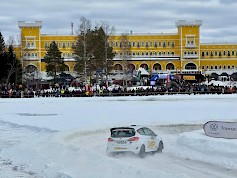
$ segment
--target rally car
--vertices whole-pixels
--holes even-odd
[[[107,153],[109,156],[113,156],[119,153],[130,152],[134,153],[141,157],[142,158],[144,157],[146,152],[151,152],[153,153],[158,152],[162,152],[162,151],[164,147],[163,142],[161,137],[156,134],[150,129],[148,127],[144,127],[133,125],[132,126],[126,127],[119,127],[111,128],[110,131],[110,137],[108,138],[107,147]]]

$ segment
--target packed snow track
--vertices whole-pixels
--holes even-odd
[[[35,142],[34,145],[40,149],[39,152],[46,154],[45,156],[50,157],[46,160],[39,156],[38,161],[45,166],[39,165],[40,169],[35,169],[29,170],[29,165],[19,164],[13,160],[0,157],[0,178],[7,178],[8,174],[15,177],[34,178],[46,178],[50,175],[54,177],[71,177],[80,178],[80,175],[76,176],[75,174],[69,174],[63,169],[63,165],[52,166],[56,163],[52,163],[54,159],[63,159],[65,163],[69,162],[76,168],[75,164],[83,166],[83,161],[87,168],[90,164],[87,161],[91,161],[91,157],[87,160],[85,155],[82,161],[78,161],[81,153],[87,155],[92,152],[96,163],[100,162],[108,162],[117,166],[120,165],[125,165],[131,169],[131,171],[137,171],[136,175],[145,175],[142,170],[157,172],[167,173],[170,177],[211,178],[234,178],[237,174],[237,170],[226,168],[220,165],[206,162],[205,160],[201,161],[190,158],[188,154],[180,155],[174,152],[175,148],[178,150],[182,149],[177,143],[178,136],[183,133],[202,129],[202,125],[182,125],[154,126],[150,127],[163,138],[165,148],[162,153],[158,153],[154,155],[148,153],[145,158],[141,159],[135,155],[129,154],[122,154],[112,158],[106,156],[106,145],[109,134],[109,129],[95,130],[84,132],[77,130],[66,132],[58,132],[46,130],[34,129],[31,127],[22,127],[1,122],[1,149],[14,146],[18,149],[22,151],[18,153],[24,155],[33,151],[29,148],[23,144],[29,139],[39,138],[39,142]],[[113,166],[109,167],[106,163],[107,170],[111,168],[112,172],[108,173],[104,173],[105,177],[112,175],[114,168]],[[120,169],[122,176],[124,173],[127,177],[131,176],[127,172]],[[17,137],[11,137],[16,135],[14,133],[19,133]],[[87,177],[92,177],[89,173]],[[47,145],[42,147],[40,144]],[[61,156],[62,152],[66,155]]]

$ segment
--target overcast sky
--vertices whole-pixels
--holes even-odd
[[[110,26],[114,26],[117,33],[133,31],[137,33],[170,32],[178,32],[174,23],[178,20],[203,20],[203,24],[201,28],[201,42],[237,42],[237,0],[7,0],[1,2],[0,19],[0,30],[5,38],[6,43],[8,36],[16,36],[19,34],[18,21],[33,22],[37,20],[43,21],[42,33],[47,34],[69,34],[71,31],[71,22],[74,22],[74,30],[77,30],[80,23],[80,17],[84,17],[91,20],[93,23],[101,21],[107,21]]]

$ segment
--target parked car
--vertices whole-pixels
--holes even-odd
[[[153,153],[158,152],[162,152],[162,151],[164,147],[163,142],[161,137],[156,134],[150,129],[146,127],[142,127],[134,125],[127,127],[119,127],[111,128],[110,131],[110,137],[108,138],[107,147],[107,155],[112,156],[119,153],[131,152],[136,154],[142,158],[144,157],[146,152],[150,152]]]

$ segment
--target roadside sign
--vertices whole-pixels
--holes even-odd
[[[206,123],[205,123],[203,128],[206,135],[211,137],[220,138],[237,139],[237,122],[233,122],[215,121],[210,121]]]

